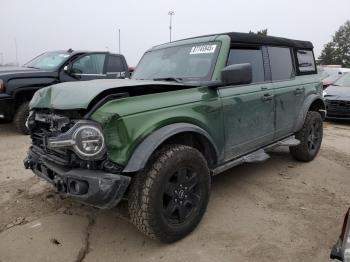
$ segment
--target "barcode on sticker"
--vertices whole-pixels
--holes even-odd
[[[199,46],[194,46],[191,48],[190,55],[197,54],[203,54],[210,53],[214,53],[215,49],[216,49],[216,45],[201,45]]]

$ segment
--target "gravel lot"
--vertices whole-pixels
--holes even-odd
[[[321,151],[317,158],[311,163],[298,163],[291,158],[286,148],[274,151],[271,158],[264,163],[238,166],[213,179],[212,192],[208,210],[198,228],[189,236],[183,240],[171,245],[164,245],[149,239],[138,232],[129,222],[125,202],[113,210],[103,211],[85,206],[57,195],[53,189],[24,169],[22,162],[29,144],[29,137],[17,134],[9,124],[0,124],[0,262],[19,261],[181,261],[267,261],[328,261],[330,249],[339,234],[344,213],[350,205],[350,123],[338,122],[326,122],[325,127],[325,136]]]

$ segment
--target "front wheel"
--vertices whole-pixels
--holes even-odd
[[[192,147],[181,145],[170,145],[164,147],[156,152],[144,170],[135,175],[129,194],[129,211],[132,222],[140,231],[152,238],[165,243],[169,243],[174,242],[186,236],[197,226],[205,212],[208,203],[211,180],[209,170],[205,159],[201,153]]]
[[[13,121],[16,128],[20,133],[27,135],[29,134],[29,131],[27,127],[26,126],[26,121],[29,114],[29,102],[23,102],[18,108],[15,114]]]
[[[306,116],[304,124],[301,130],[297,132],[295,136],[301,143],[297,146],[290,147],[290,152],[293,157],[298,160],[306,162],[310,161],[314,159],[318,153],[320,148],[323,136],[323,121],[321,115],[317,112],[309,111]]]

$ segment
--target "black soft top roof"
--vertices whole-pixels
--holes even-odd
[[[254,33],[245,33],[231,32],[229,33],[219,34],[222,35],[226,35],[230,36],[231,40],[231,43],[237,43],[258,44],[264,44],[269,45],[284,46],[300,48],[311,49],[313,48],[313,44],[311,42],[307,41],[296,40],[285,38],[259,35]]]
[[[240,44],[238,43],[247,44],[259,44],[279,46],[285,46],[306,49],[313,49],[313,45],[311,42],[307,41],[295,40],[286,38],[270,36],[266,36],[260,35],[253,33],[228,32],[228,33],[213,34],[201,36],[189,38],[186,39],[192,39],[196,38],[205,37],[224,35],[228,35],[231,39],[231,43],[234,44]]]

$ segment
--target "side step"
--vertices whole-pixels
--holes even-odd
[[[266,153],[264,149],[260,149],[260,150],[254,152],[248,155],[243,157],[244,162],[247,163],[262,162],[270,158],[270,156]]]
[[[279,144],[279,146],[298,146],[300,144],[300,140],[297,139],[293,136],[280,141]]]
[[[223,165],[219,166],[212,170],[212,175],[216,175],[225,171],[235,166],[245,163],[252,163],[261,162],[266,160],[270,158],[269,154],[266,152],[270,151],[275,148],[281,146],[296,146],[300,144],[300,141],[293,136],[290,136],[280,141],[276,142],[258,150],[223,164]]]

